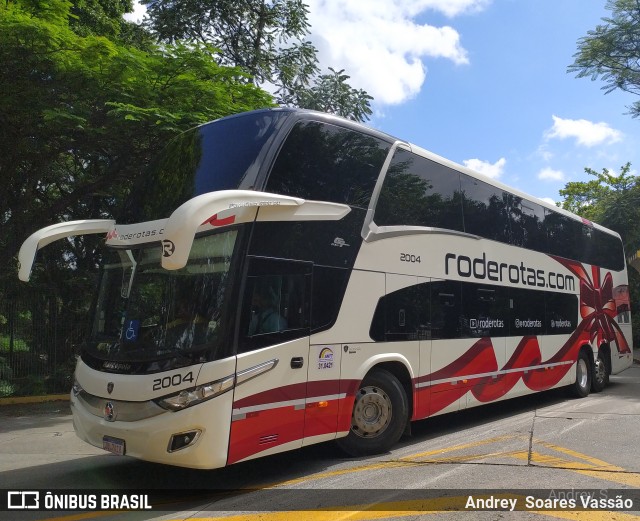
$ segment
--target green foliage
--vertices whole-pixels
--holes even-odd
[[[0,193],[0,267],[0,299],[19,303],[10,316],[0,316],[2,330],[0,368],[0,394],[36,394],[68,388],[73,362],[56,371],[51,365],[70,358],[87,321],[86,314],[94,288],[95,247],[100,237],[77,237],[51,244],[39,254],[32,284],[16,286],[15,259],[19,246],[31,232],[55,222],[88,218],[117,218],[130,190],[144,174],[144,167],[172,136],[197,124],[231,114],[272,105],[271,96],[251,84],[240,69],[218,65],[210,47],[203,45],[153,45],[142,28],[121,22],[121,15],[129,6],[129,0],[92,0],[69,2],[65,0],[22,0],[0,4],[0,119],[0,173],[4,188]],[[13,350],[9,349],[8,325],[14,331]]]
[[[14,395],[15,391],[15,386],[9,382],[5,380],[0,380],[0,398],[4,397],[8,397]]]
[[[0,136],[0,172],[5,186],[0,196],[0,222],[4,230],[0,240],[0,265],[10,266],[19,246],[29,233],[45,225],[62,220],[111,217],[118,212],[118,207],[149,160],[168,139],[183,130],[206,121],[234,113],[271,105],[270,96],[248,82],[241,70],[217,65],[210,47],[203,45],[169,45],[142,50],[94,33],[110,31],[95,28],[82,37],[70,27],[71,3],[63,0],[50,0],[46,2],[30,1],[0,5]],[[47,269],[41,271],[42,279],[51,281],[57,271],[71,268],[81,273],[93,264],[93,239],[78,238],[50,247],[53,260],[47,261]],[[78,275],[73,283],[84,279]]]
[[[13,372],[6,357],[0,357],[0,379],[5,380],[10,380],[13,376]]]
[[[613,175],[605,168],[598,172],[590,168],[584,168],[587,173],[595,178],[588,181],[567,183],[560,193],[563,198],[562,207],[583,217],[603,225],[616,231],[621,235],[626,251],[635,251],[640,245],[640,229],[637,225],[640,221],[640,178],[631,174],[631,163],[621,166],[620,175]]]
[[[578,41],[578,51],[574,56],[574,63],[568,68],[569,72],[577,73],[577,77],[589,77],[593,80],[600,78],[605,82],[603,89],[608,93],[618,89],[634,94],[640,95],[640,63],[637,58],[640,54],[640,2],[636,0],[608,0],[606,6],[611,12],[611,16],[601,19],[604,23],[598,25]],[[636,101],[629,107],[630,113],[634,118],[640,116],[640,101]]]
[[[291,102],[298,107],[332,113],[359,121],[366,121],[372,113],[369,102],[374,99],[362,89],[354,89],[346,82],[350,77],[344,74],[344,70],[336,71],[329,67],[329,73],[319,77],[314,85],[309,88],[301,87],[293,93]]]
[[[27,342],[19,338],[13,339],[13,352],[25,352],[29,351],[29,346]],[[8,335],[0,335],[0,351],[5,353],[10,351],[11,345],[11,341]]]
[[[333,113],[359,121],[365,121],[371,113],[370,102],[373,98],[361,89],[353,89],[345,81],[350,77],[331,68],[329,74],[320,75],[317,57],[317,50],[306,38],[311,28],[307,19],[308,9],[302,0],[193,0],[186,2],[179,0],[143,0],[148,7],[146,25],[161,41],[172,43],[182,41],[209,44],[218,49],[217,59],[220,64],[238,66],[248,73],[256,84],[271,84],[276,87],[275,98],[277,103],[321,110]]]
[[[186,41],[210,44],[219,49],[219,61],[223,64],[242,67],[259,83],[267,81],[279,84],[281,88],[289,88],[297,79],[305,84],[316,71],[315,50],[309,43],[300,41],[308,33],[307,6],[300,0],[276,0],[268,2],[263,0],[225,0],[221,1],[197,0],[186,2],[179,0],[145,0],[148,10],[147,26],[162,40],[169,42]]]
[[[93,35],[114,38],[118,36],[124,23],[123,15],[133,11],[133,0],[73,0],[70,12],[70,18],[69,23],[71,28],[79,35],[84,36]]]
[[[73,384],[73,377],[76,364],[76,361],[75,357],[70,357],[66,362],[61,364],[56,368],[51,376],[45,380],[46,394],[53,394],[69,392]]]
[[[31,375],[21,380],[15,386],[15,395],[22,396],[41,396],[46,394],[47,390],[45,380],[44,378],[40,376]]]

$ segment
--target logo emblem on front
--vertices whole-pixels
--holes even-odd
[[[115,409],[113,403],[109,401],[105,404],[104,411],[104,419],[111,422],[115,420]]]
[[[107,390],[108,394],[112,394],[114,388],[114,384],[113,382],[109,382],[107,385]]]
[[[161,241],[163,251],[162,252],[163,257],[168,257],[172,256],[175,251],[175,244],[171,241],[167,239],[168,240],[165,240]]]

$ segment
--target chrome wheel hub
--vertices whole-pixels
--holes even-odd
[[[392,406],[390,398],[380,387],[368,386],[360,389],[357,394],[352,417],[352,431],[359,436],[364,437],[373,437],[382,433],[387,427],[391,418],[392,412]]]

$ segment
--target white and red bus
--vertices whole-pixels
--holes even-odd
[[[78,360],[71,400],[75,430],[81,439],[109,451],[151,461],[194,468],[213,468],[334,439],[351,455],[379,453],[395,445],[411,421],[566,385],[580,397],[604,388],[609,378],[632,364],[628,283],[622,243],[615,233],[381,132],[327,114],[275,108],[224,118],[188,131],[170,142],[138,186],[120,222],[101,220],[56,224],[32,234],[20,251],[20,278],[28,280],[37,249],[57,239],[84,233],[105,233],[101,278],[95,301],[91,329]]]

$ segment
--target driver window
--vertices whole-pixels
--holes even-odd
[[[246,281],[242,309],[242,319],[240,323],[240,353],[308,335],[309,331],[310,299],[312,265],[308,263],[256,258],[252,257]]]
[[[287,288],[283,288],[283,276],[277,275],[266,275],[259,277],[252,277],[251,284],[253,287],[251,294],[251,316],[249,322],[248,335],[253,336],[259,334],[273,333],[283,331],[288,328],[288,322],[281,312],[282,311],[288,315],[290,310],[288,305],[284,302],[283,297],[286,299],[287,295]],[[293,291],[295,294],[295,287]]]

